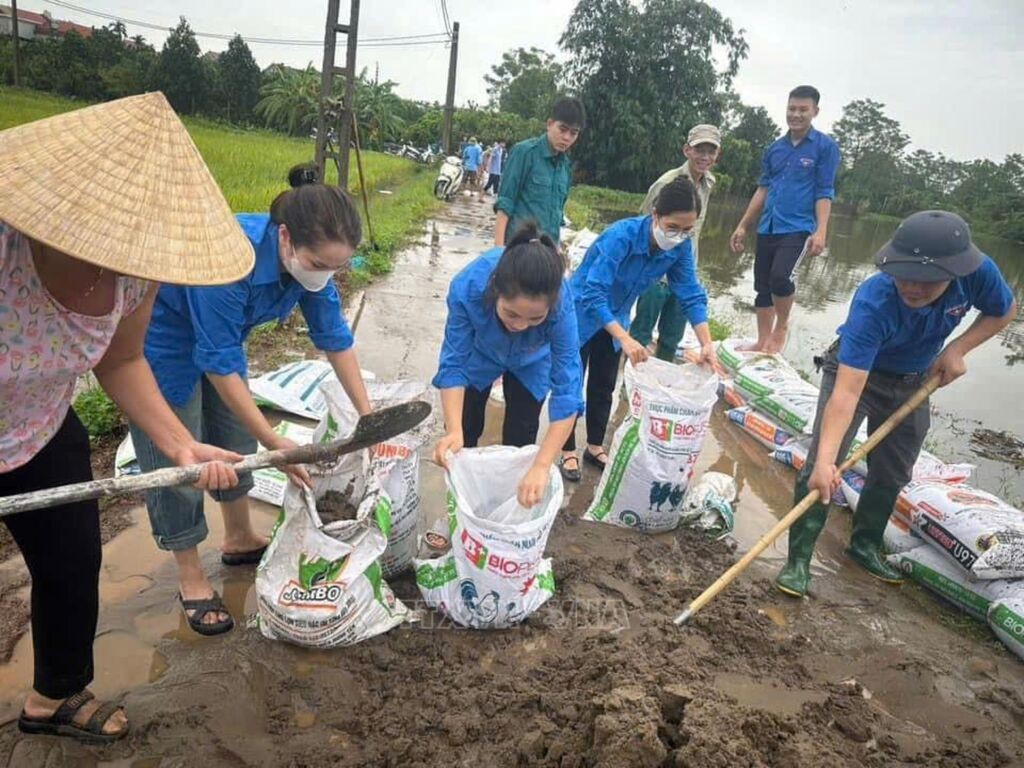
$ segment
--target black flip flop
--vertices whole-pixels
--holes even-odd
[[[591,465],[596,467],[602,471],[607,467],[607,453],[602,449],[598,455],[591,453],[588,449],[584,449],[583,454],[583,460]],[[606,460],[602,462],[599,457],[604,456]]]
[[[178,597],[183,609],[187,621],[191,629],[202,636],[213,636],[229,632],[234,626],[234,621],[225,607],[219,594],[215,591],[211,598],[186,600],[179,593]],[[209,623],[203,622],[204,617],[210,612],[227,614],[226,620]],[[193,611],[191,617],[187,611]]]
[[[236,566],[258,564],[267,548],[266,546],[257,549],[245,552],[233,553],[222,553],[221,558],[222,564],[229,566]]]
[[[582,476],[579,466],[579,459],[575,456],[569,457],[561,457],[558,463],[559,469],[564,479],[571,482],[579,482]],[[577,465],[575,469],[570,469],[565,466],[565,462],[571,460],[575,460]]]
[[[18,727],[21,732],[28,734],[66,736],[89,742],[110,743],[124,738],[131,729],[127,726],[122,730],[111,733],[104,733],[103,728],[113,715],[123,707],[110,702],[101,705],[83,726],[75,723],[74,718],[78,711],[90,701],[94,699],[94,695],[88,690],[83,690],[65,700],[50,717],[30,717],[23,710],[18,720]]]

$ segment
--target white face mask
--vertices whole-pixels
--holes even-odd
[[[318,292],[327,286],[334,274],[334,270],[313,270],[304,268],[294,255],[284,261],[286,269],[293,278],[308,291]]]
[[[656,242],[659,248],[666,251],[674,248],[686,241],[690,237],[689,233],[681,233],[670,235],[663,230],[657,223],[653,228],[653,234]]]

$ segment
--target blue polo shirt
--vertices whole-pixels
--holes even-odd
[[[305,289],[281,268],[278,250],[278,229],[267,214],[241,214],[236,217],[255,250],[255,267],[249,275],[231,284],[216,286],[192,286],[162,285],[158,292],[145,342],[145,354],[165,398],[174,405],[183,406],[188,402],[196,384],[204,373],[247,376],[247,363],[244,342],[253,327],[272,320],[284,321],[298,303],[309,328],[309,336],[316,347],[323,351],[343,351],[353,346],[353,337],[343,315],[339,296],[333,281],[316,293]]]
[[[1010,309],[1014,300],[1013,293],[995,263],[986,255],[981,266],[968,276],[953,280],[945,293],[934,304],[918,309],[909,308],[899,296],[893,277],[879,271],[863,282],[856,290],[846,322],[837,330],[841,339],[838,357],[840,363],[865,371],[874,370],[897,374],[924,373],[931,367],[948,337],[972,308],[977,308],[983,315],[1001,317]]]
[[[498,377],[507,372],[514,375],[539,402],[550,393],[549,417],[552,422],[583,413],[582,388],[582,370],[575,314],[569,283],[564,280],[558,300],[543,323],[520,332],[510,332],[503,325],[487,295],[490,278],[505,248],[495,247],[471,262],[451,282],[447,299],[448,313],[438,371],[432,382],[436,388],[472,387],[479,391],[491,386]]]
[[[631,310],[638,297],[660,278],[666,276],[670,288],[679,300],[690,323],[695,326],[707,322],[707,295],[697,276],[692,246],[690,238],[667,252],[651,245],[652,216],[648,215],[623,219],[608,227],[589,248],[571,280],[575,301],[581,347],[607,324],[616,321],[628,331]],[[621,346],[615,341],[615,349]]]
[[[770,145],[762,157],[762,173],[757,185],[769,188],[758,228],[758,234],[783,234],[803,232],[812,233],[816,230],[815,204],[818,199],[835,199],[834,183],[840,160],[839,147],[831,137],[812,128],[804,138],[794,147],[787,133]]]
[[[466,169],[474,173],[478,168],[480,164],[482,156],[482,150],[480,146],[476,144],[468,144],[463,151],[463,157]]]

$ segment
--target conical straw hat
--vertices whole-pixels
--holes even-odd
[[[125,98],[50,117],[0,132],[0,219],[25,234],[73,257],[125,274],[163,282],[200,285],[232,282],[248,274],[254,264],[254,252],[192,140],[161,92]]]

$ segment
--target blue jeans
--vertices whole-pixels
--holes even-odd
[[[208,536],[208,530],[203,509],[203,492],[190,486],[154,489],[146,492],[146,504],[155,541],[160,549],[174,551],[194,548]],[[182,407],[170,406],[188,430],[197,440],[242,454],[254,453],[257,448],[257,442],[221,399],[205,375],[197,385],[189,401]],[[158,450],[146,434],[132,423],[130,430],[140,468],[145,472],[175,465]],[[226,491],[212,491],[211,496],[218,502],[231,501],[245,496],[253,486],[252,474],[240,477],[239,485]]]

